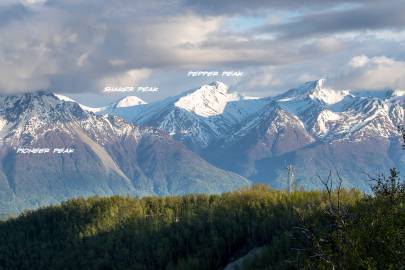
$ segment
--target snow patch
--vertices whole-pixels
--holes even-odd
[[[81,104],[74,100],[68,97],[63,95],[57,94],[54,93],[53,95],[59,99],[59,100],[69,102],[73,102],[78,104],[83,110],[87,111],[94,112],[94,113],[99,112],[104,110],[104,107],[97,108],[93,107],[91,107]]]
[[[319,88],[312,92],[309,96],[312,99],[316,99],[321,101],[329,105],[335,104],[343,100],[350,92],[346,90],[341,91],[337,91],[332,89],[323,88]]]
[[[391,93],[391,97],[401,97],[405,95],[405,90],[401,90],[397,89],[398,90],[393,90]]]
[[[331,124],[341,119],[340,115],[329,110],[323,110],[318,115],[316,124],[314,128],[316,133],[321,136],[327,134],[329,131]]]
[[[0,131],[6,126],[7,122],[7,121],[1,118],[0,119]]]

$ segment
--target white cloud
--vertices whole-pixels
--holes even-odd
[[[344,88],[380,89],[387,88],[405,88],[405,61],[398,60],[384,56],[369,57],[365,55],[354,56],[348,63],[347,68],[340,76],[333,78],[334,85]]]
[[[265,87],[276,86],[280,84],[280,81],[274,76],[275,71],[274,73],[275,68],[273,67],[266,67],[253,72],[252,72],[245,78],[246,82],[243,82],[243,86],[249,89],[261,87]]]
[[[351,59],[349,63],[349,67],[350,66],[354,68],[357,68],[365,66],[369,61],[370,60],[367,56],[363,55],[359,55],[361,56],[356,56]]]
[[[46,0],[21,0],[21,4],[26,5],[24,6],[29,6],[42,5],[46,3],[48,1]]]
[[[318,47],[321,51],[326,52],[335,52],[342,49],[344,45],[343,46],[343,42],[339,39],[335,37],[324,37],[314,42]]]
[[[151,73],[151,70],[145,69],[132,69],[120,74],[118,74],[114,76],[108,76],[100,80],[100,89],[104,89],[106,87],[133,87],[139,85],[141,82],[149,77]]]

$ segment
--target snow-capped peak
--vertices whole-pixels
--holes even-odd
[[[281,102],[299,100],[309,98],[313,100],[317,100],[329,105],[337,103],[344,99],[344,97],[351,93],[347,90],[336,90],[329,88],[325,87],[325,79],[321,79],[305,83],[297,88],[292,89],[281,95],[276,99]]]
[[[389,91],[389,96],[392,97],[400,97],[405,96],[405,90],[395,89],[397,90],[393,90]]]
[[[37,127],[45,125],[48,123],[62,121],[66,121],[73,118],[79,118],[84,117],[85,113],[83,109],[82,110],[78,104],[79,103],[62,101],[52,93],[43,91],[34,92],[14,95],[6,96],[2,96],[0,99],[0,118],[6,119],[8,123],[17,124],[21,127]],[[20,129],[21,132],[24,129]]]
[[[146,104],[146,102],[139,98],[135,96],[127,96],[117,101],[114,105],[114,107],[119,108],[129,107],[134,106],[145,104]]]
[[[229,87],[223,83],[219,82],[214,82],[208,85],[204,85],[197,89],[191,92],[187,93],[181,97],[175,102],[175,106],[194,113],[200,116],[208,117],[221,114],[224,112],[225,108],[229,102],[236,101],[243,99],[242,96],[235,92],[229,92]]]

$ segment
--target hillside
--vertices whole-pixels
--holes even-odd
[[[328,193],[319,191],[286,193],[269,189],[264,186],[256,186],[250,189],[219,195],[189,195],[174,197],[150,197],[139,199],[121,197],[78,199],[24,214],[16,218],[0,224],[0,264],[5,269],[219,269],[259,247],[259,252],[253,254],[254,259],[244,261],[242,265],[246,269],[331,269],[332,264],[338,269],[383,269],[397,269],[405,264],[404,256],[405,200],[404,191],[388,195],[377,192],[374,197],[364,196],[356,191],[343,190],[333,193],[329,200]],[[329,209],[344,209],[345,215],[333,215]],[[340,219],[345,219],[345,227],[340,226]],[[371,232],[374,238],[368,238]]]

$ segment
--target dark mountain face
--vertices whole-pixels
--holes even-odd
[[[371,181],[371,177],[375,177],[379,174],[388,172],[390,168],[396,167],[400,169],[404,169],[404,156],[397,139],[391,142],[381,138],[371,138],[360,142],[341,141],[330,143],[319,143],[310,145],[293,152],[273,157],[264,158],[255,163],[256,173],[250,177],[258,181],[265,182],[279,188],[286,186],[287,173],[286,164],[293,164],[295,177],[298,185],[307,188],[319,187],[320,183],[318,176],[326,178],[330,171],[336,179],[338,173],[344,180],[343,184],[347,187],[354,187],[362,190],[369,191]]]
[[[230,137],[220,141],[207,150],[204,156],[213,163],[217,165],[239,173],[242,175],[247,175],[252,176],[256,174],[256,161],[266,158],[282,155],[299,149],[313,142],[313,138],[308,133],[298,119],[286,112],[280,109],[277,104],[271,103],[262,111],[261,115],[254,117]]]
[[[163,132],[150,128],[142,128],[125,123],[122,119],[111,116],[98,116],[82,110],[76,103],[61,101],[51,94],[42,92],[36,93],[0,98],[1,143],[0,148],[0,208],[2,212],[14,211],[59,202],[66,199],[79,196],[123,194],[139,196],[153,194],[163,195],[168,194],[181,194],[195,192],[219,193],[248,185],[249,181],[238,175],[214,167]]]

